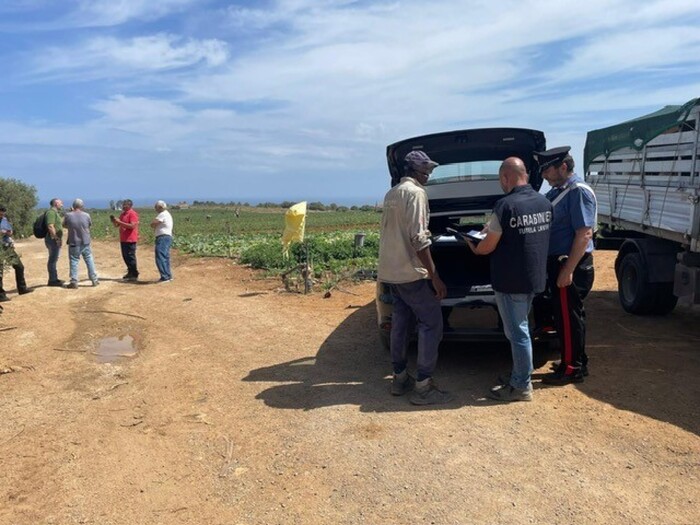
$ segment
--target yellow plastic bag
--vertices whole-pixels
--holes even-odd
[[[282,238],[284,256],[288,258],[290,244],[295,241],[303,242],[305,231],[305,223],[307,208],[307,202],[303,201],[290,207],[285,215],[285,227]]]

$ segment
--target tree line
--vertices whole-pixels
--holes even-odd
[[[247,202],[233,202],[225,203],[210,201],[204,201],[194,200],[191,207],[234,207],[277,208],[288,208],[298,203],[294,201],[270,202],[262,202],[252,206]],[[316,201],[308,203],[307,208],[310,211],[337,211],[341,212],[354,211],[378,211],[380,208],[376,205],[349,206],[339,205],[335,203],[326,204]]]

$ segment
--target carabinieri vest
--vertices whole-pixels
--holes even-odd
[[[502,230],[502,235],[496,248],[490,255],[491,279],[494,290],[503,293],[538,293],[544,291],[546,280],[546,265],[553,209],[551,203],[542,195],[538,193],[529,185],[517,186],[509,193],[495,204],[493,212],[498,219]]]

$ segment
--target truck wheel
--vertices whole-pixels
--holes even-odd
[[[618,293],[620,302],[624,310],[630,313],[638,315],[645,315],[651,313],[654,308],[657,294],[656,287],[652,285],[648,282],[647,271],[643,261],[639,253],[628,253],[621,261],[617,277],[618,281]]]
[[[658,315],[667,315],[674,309],[677,303],[678,299],[673,292],[673,283],[667,283],[665,282],[656,284],[656,299],[651,313]]]

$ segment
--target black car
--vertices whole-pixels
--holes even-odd
[[[491,284],[489,256],[475,256],[459,237],[449,233],[448,229],[464,232],[482,229],[496,201],[503,196],[498,174],[501,161],[513,155],[523,160],[530,175],[530,184],[538,191],[543,182],[532,152],[546,150],[545,136],[541,131],[516,128],[490,128],[446,132],[407,139],[387,146],[387,158],[392,187],[403,177],[403,159],[411,150],[421,150],[440,165],[436,167],[425,187],[429,199],[430,213],[430,230],[433,237],[431,253],[440,276],[447,288],[447,296],[442,301],[445,329],[442,341],[477,342],[506,341]],[[376,302],[378,327],[383,346],[388,348],[393,300],[389,285],[378,282]],[[550,319],[544,319],[536,331],[531,320],[535,349],[546,349],[555,344],[556,336]]]

